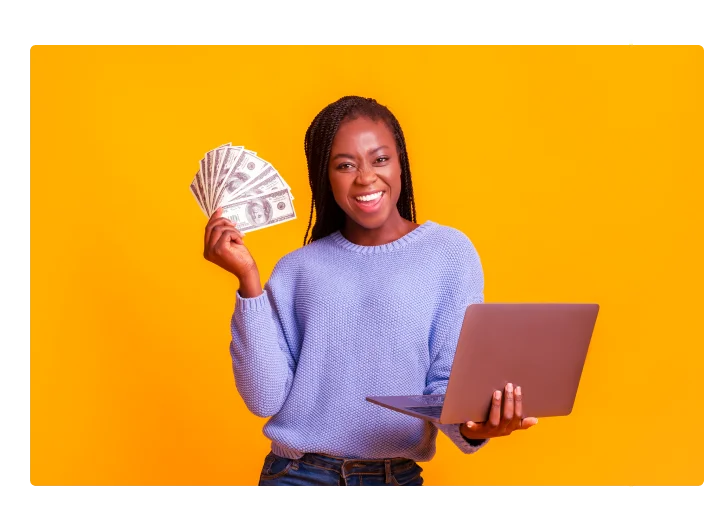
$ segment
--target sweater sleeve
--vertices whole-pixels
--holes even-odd
[[[293,282],[284,278],[278,264],[265,286],[261,295],[257,297],[242,298],[237,290],[235,308],[231,320],[231,332],[230,353],[236,386],[248,409],[254,414],[261,417],[272,416],[280,410],[290,391],[296,366],[295,321],[293,306]]]
[[[466,309],[471,304],[484,302],[484,279],[482,266],[478,253],[469,239],[463,236],[462,243],[451,252],[448,256],[451,267],[447,274],[451,279],[440,299],[440,306],[437,313],[437,323],[430,337],[430,362],[424,394],[445,394],[454,357]],[[460,429],[461,424],[433,424],[449,438],[464,454],[472,454],[488,443],[488,439],[478,440],[468,439],[461,434]]]

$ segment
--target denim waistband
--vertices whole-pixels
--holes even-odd
[[[340,458],[319,453],[305,453],[297,461],[321,468],[335,471],[340,473],[344,477],[355,474],[360,475],[386,475],[387,481],[393,472],[401,472],[411,468],[415,464],[415,460],[404,458],[370,459]]]

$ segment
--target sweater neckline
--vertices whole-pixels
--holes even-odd
[[[392,251],[400,249],[417,240],[437,224],[429,219],[408,233],[395,240],[385,244],[369,246],[355,244],[344,237],[339,229],[330,235],[332,241],[343,248],[355,252],[367,254],[372,253],[379,253]]]

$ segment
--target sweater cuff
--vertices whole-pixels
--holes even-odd
[[[246,312],[251,311],[258,312],[267,309],[269,305],[268,293],[265,289],[259,296],[246,298],[247,297],[241,297],[237,289],[236,296],[236,303],[235,312]]]
[[[438,428],[445,433],[464,454],[470,454],[475,452],[486,445],[489,439],[476,440],[472,439],[468,439],[461,434],[460,430],[461,424],[435,424]]]
[[[464,435],[461,432],[461,423],[459,427],[460,434],[464,440],[468,443],[473,446],[481,446],[489,440],[487,439],[472,439],[468,438]]]

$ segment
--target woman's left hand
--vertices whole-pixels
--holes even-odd
[[[461,434],[470,439],[484,439],[510,435],[515,430],[530,428],[538,422],[537,418],[531,417],[523,418],[521,386],[517,386],[514,395],[513,385],[509,382],[505,388],[505,399],[499,390],[495,391],[492,397],[492,404],[488,421],[479,423],[470,421],[460,426]]]

